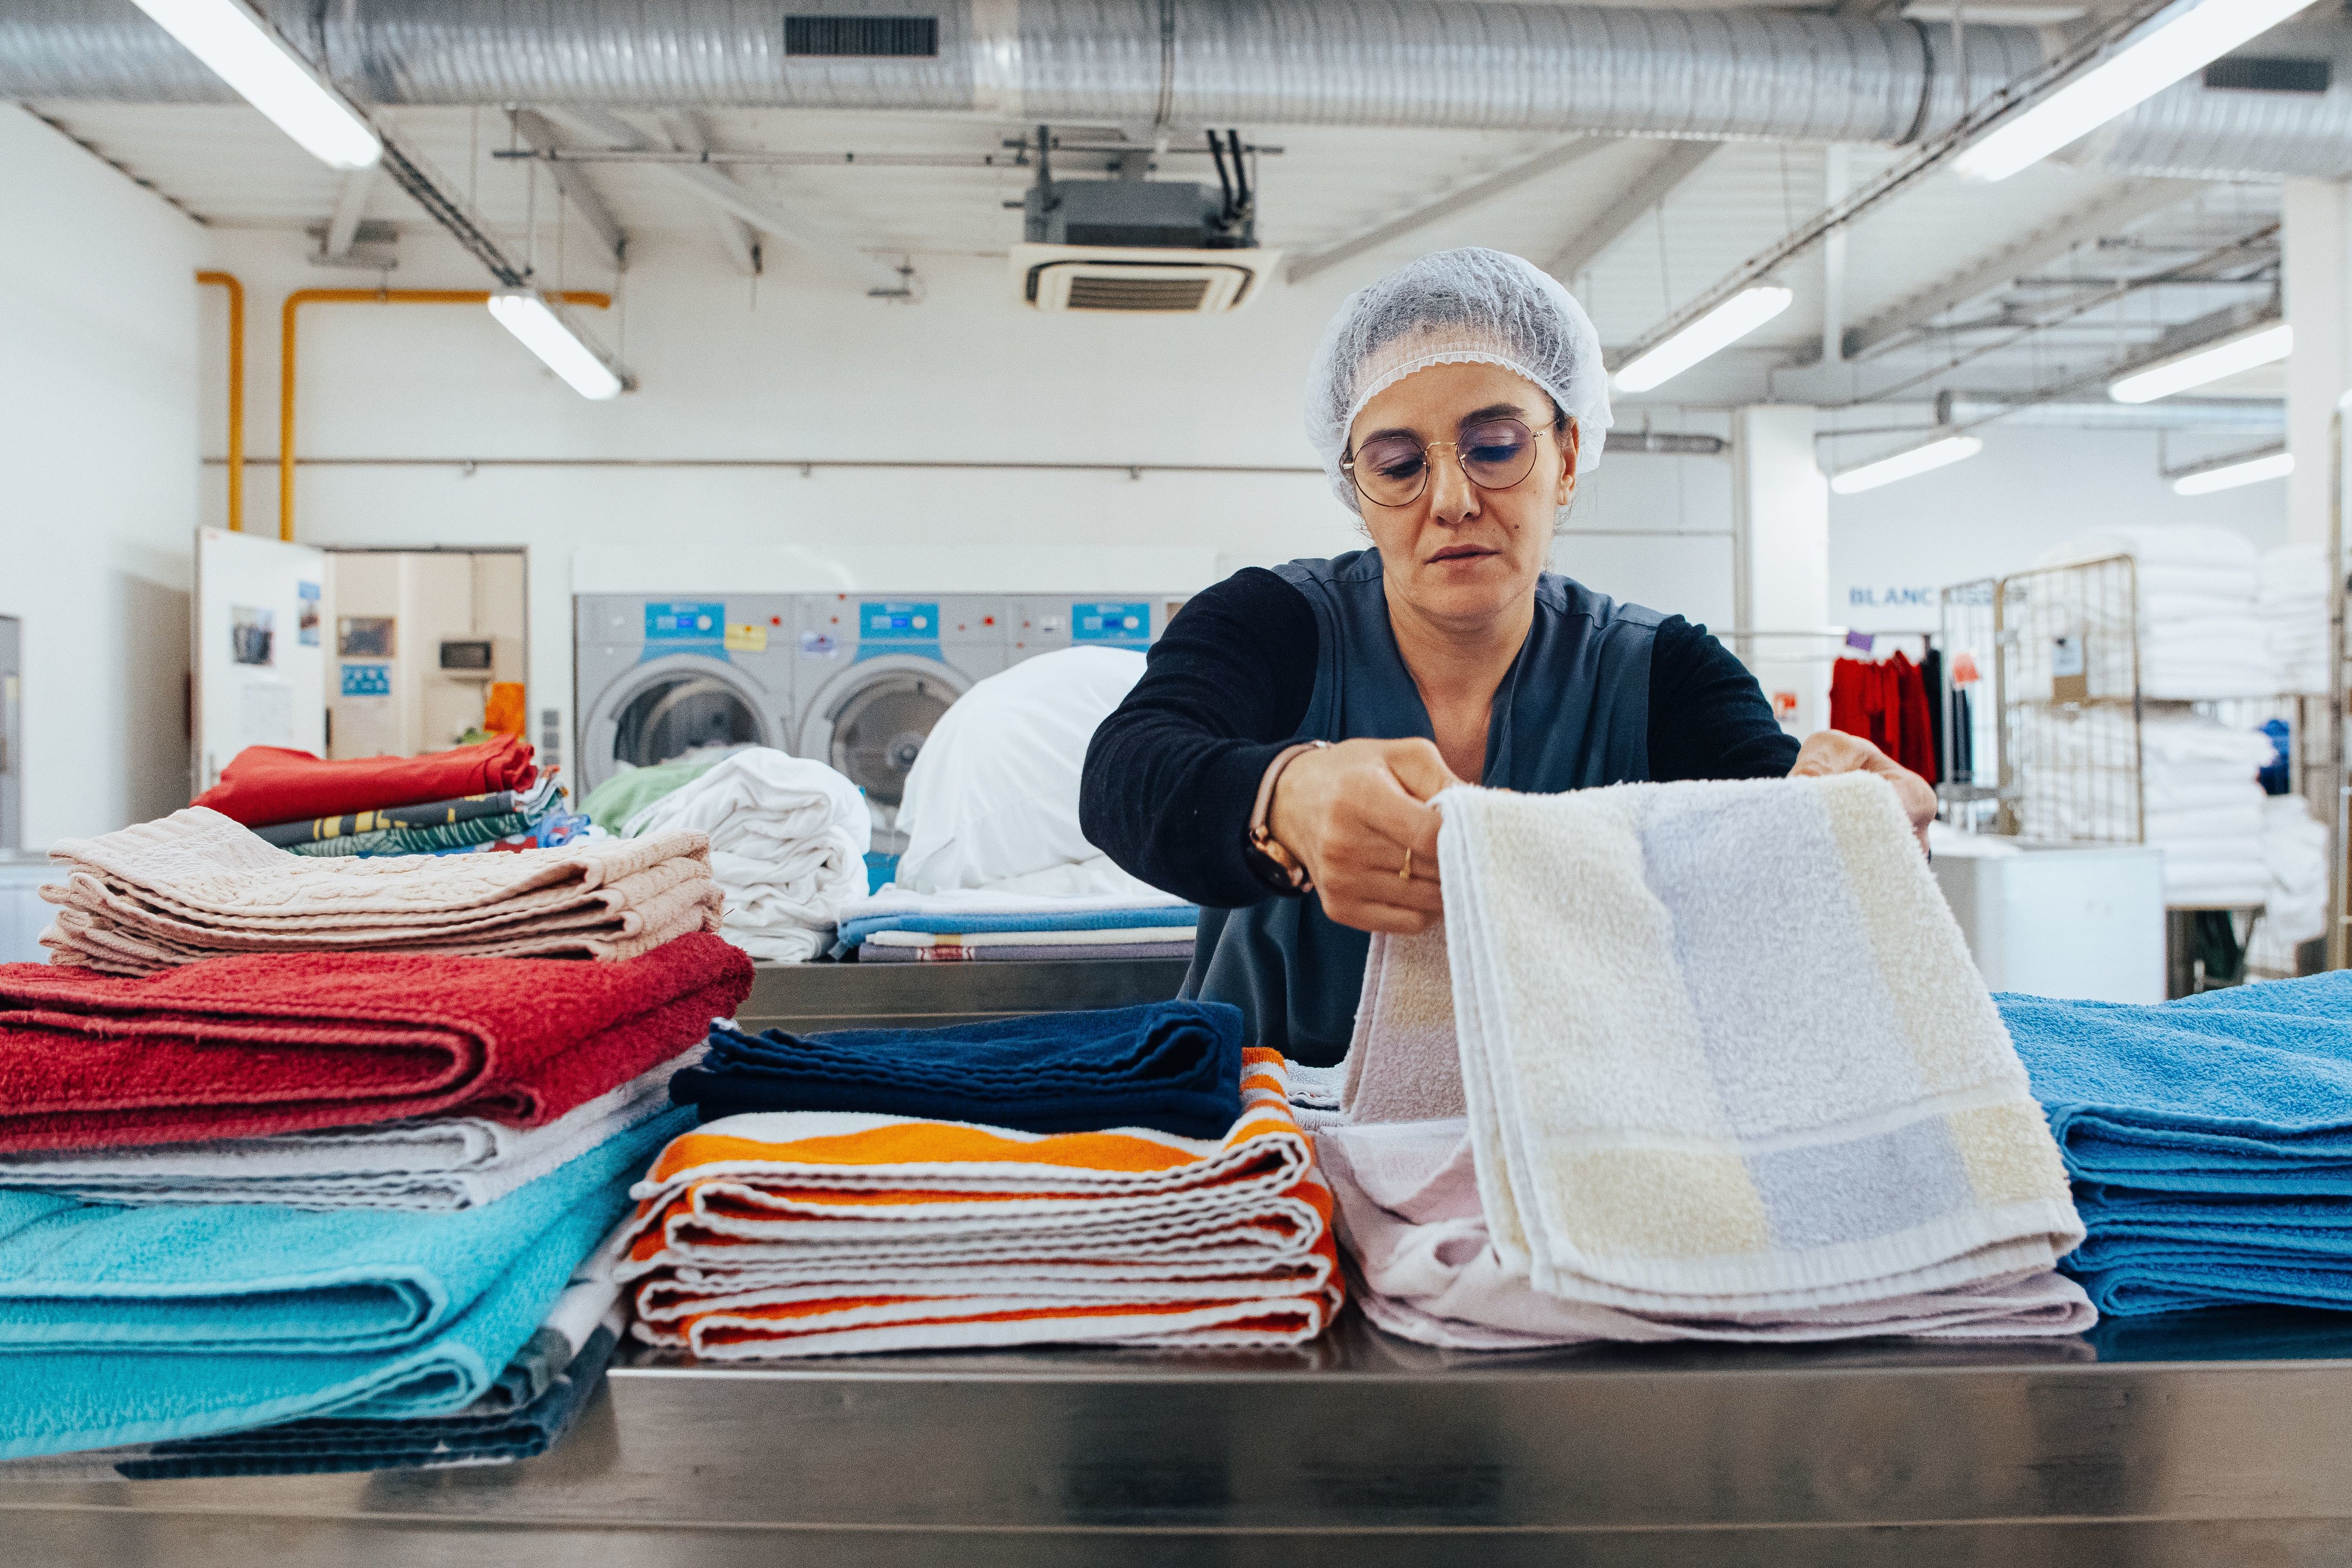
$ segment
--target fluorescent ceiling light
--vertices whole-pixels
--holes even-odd
[[[1831,489],[1842,495],[1856,494],[1972,458],[1983,450],[1984,441],[1974,435],[1957,435],[1939,438],[1839,473],[1831,479]]]
[[[2278,452],[2189,473],[2174,480],[2175,492],[2183,496],[2199,496],[2289,476],[2294,468],[2292,453]]]
[[[1642,393],[1658,386],[1754,331],[1790,308],[1794,292],[1786,287],[1759,286],[1747,289],[1637,358],[1615,374],[1613,384],[1621,392]]]
[[[542,362],[583,397],[600,401],[614,398],[626,387],[623,377],[564,321],[541,294],[529,289],[493,291],[488,302],[491,315]]]
[[[2312,0],[2182,0],[2153,31],[1969,146],[1953,163],[1963,178],[1998,182],[2061,149],[2306,7]]]
[[[252,105],[311,153],[334,169],[346,171],[374,166],[382,156],[382,142],[362,114],[282,40],[273,26],[241,0],[134,0],[142,10]]]
[[[2238,373],[2288,359],[2293,350],[2293,328],[2286,323],[2271,323],[2211,343],[2200,346],[2116,380],[2110,387],[2110,397],[2120,403],[2143,404],[2209,384]]]
[[[1953,0],[1916,0],[1902,8],[1901,16],[1907,20],[1952,23],[1958,13],[1965,25],[2035,26],[2057,25],[2077,20],[2089,11],[2087,4],[2006,4],[1957,3]]]

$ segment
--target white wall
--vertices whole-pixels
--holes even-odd
[[[192,541],[196,519],[198,285],[203,234],[189,219],[18,108],[0,104],[0,614],[22,617],[25,633],[26,845],[40,848],[60,836],[94,834],[167,812],[187,801],[185,708]]]
[[[1230,318],[1169,320],[1042,315],[1017,302],[1002,258],[920,257],[929,297],[914,306],[873,301],[777,252],[755,295],[704,237],[651,235],[632,243],[625,344],[642,389],[606,405],[590,404],[563,388],[477,307],[344,305],[305,306],[300,325],[297,451],[315,457],[968,460],[1312,467],[1299,416],[1307,365],[1325,319],[1358,278],[1286,289]],[[304,468],[298,482],[297,538],[316,544],[526,545],[530,552],[530,702],[534,739],[545,708],[571,709],[571,597],[576,555],[608,592],[629,561],[667,577],[679,557],[715,563],[713,582],[646,584],[657,591],[833,588],[835,577],[794,578],[810,555],[839,557],[862,584],[956,587],[980,564],[995,583],[1075,583],[1103,559],[1101,587],[1193,588],[1242,565],[1348,551],[1362,542],[1318,473],[1148,474],[747,468],[448,466]],[[1606,592],[1719,623],[1729,615],[1728,470],[1720,460],[1621,456],[1605,461],[1580,504],[1559,564]],[[278,304],[289,289],[373,284],[374,278],[311,268],[297,236],[217,233],[211,258],[249,287],[247,425],[254,455],[275,456]],[[394,288],[481,288],[480,268],[420,224],[405,230]],[[223,326],[208,318],[206,453],[223,452]],[[1131,551],[1178,552],[1186,581],[1127,584]],[[248,469],[247,527],[276,528],[275,468]],[[206,518],[223,516],[223,470],[208,466],[202,483]],[[618,311],[586,313],[609,343],[624,335]],[[571,288],[604,288],[610,276],[572,268]]]
[[[2158,437],[2154,434],[2000,427],[1987,428],[1985,452],[1963,463],[1857,495],[1831,497],[1831,623],[1870,631],[1933,630],[1937,623],[1937,589],[2031,566],[2042,552],[2074,534],[2109,522],[2198,523],[2240,529],[2261,549],[2284,540],[2285,485],[2278,480],[2201,497],[2180,498],[2158,476]]]

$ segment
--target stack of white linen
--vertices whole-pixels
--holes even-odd
[[[2268,634],[2270,651],[2279,667],[2281,692],[2322,695],[2329,690],[2328,647],[2329,578],[2324,544],[2291,542],[2264,552],[2260,559],[2259,608]]]
[[[2166,898],[2173,904],[2262,904],[2271,885],[2263,848],[2264,792],[2254,775],[2276,755],[2274,744],[2261,732],[2237,730],[2192,712],[2150,710],[2138,726],[2142,841],[2166,849]],[[2134,806],[2127,773],[2116,772],[2112,788],[2084,782],[2096,763],[2126,768],[2133,753],[2132,716],[2121,708],[2101,708],[2056,717],[2032,737],[2036,750],[2019,763],[2021,834],[2029,839],[2131,841]]]
[[[2116,525],[2078,535],[2044,554],[2041,565],[2057,565],[2122,554],[2134,557],[2137,589],[2138,679],[2142,696],[2158,700],[2196,700],[2274,695],[2280,689],[2278,670],[2260,608],[2260,562],[2251,542],[2234,531],[2203,526]]]
[[[2312,816],[2307,802],[2299,795],[2269,796],[2263,804],[2263,855],[2272,880],[2264,915],[2256,927],[2247,959],[2251,967],[2270,974],[2290,976],[2297,973],[2295,948],[2326,932],[2328,829]]]
[[[725,903],[719,935],[758,959],[796,962],[814,957],[826,944],[845,902],[866,891],[865,856],[871,843],[872,817],[863,795],[850,780],[825,764],[764,747],[737,752],[697,778],[645,806],[627,820],[623,833],[630,837],[690,829],[709,836],[710,870]]]
[[[1460,786],[1440,795],[1444,937],[1373,938],[1339,1119],[1315,1130],[1368,1317],[1386,1330],[1445,1348],[1499,1349],[1591,1339],[1801,1341],[1902,1334],[1967,1338],[2076,1333],[2094,1319],[2087,1298],[2052,1266],[2084,1236],[2048,1125],[1891,788],[1853,773],[1834,779],[1630,785],[1530,796]]]

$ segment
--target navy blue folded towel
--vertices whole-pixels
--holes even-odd
[[[2264,1303],[2352,1310],[2352,972],[2263,984],[2147,1006],[2003,995],[1996,999],[2066,1162],[2088,1237],[2061,1266],[2080,1279],[2102,1313],[2125,1316],[2238,1303]]]
[[[1118,1009],[1042,1014],[936,1029],[836,1031],[798,1036],[773,1029],[754,1035],[721,1026],[712,1029],[710,1048],[700,1066],[681,1070],[670,1082],[674,1101],[698,1106],[705,1121],[745,1111],[843,1110],[977,1123],[1036,1132],[1062,1132],[1139,1126],[1193,1139],[1222,1139],[1239,1115],[1243,1023],[1239,1009],[1227,1004],[1174,1001]]]

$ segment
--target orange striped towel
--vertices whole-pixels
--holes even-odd
[[[713,1360],[1079,1342],[1207,1346],[1290,1345],[1314,1339],[1333,1319],[1344,1293],[1331,1227],[1332,1199],[1291,1110],[1278,1052],[1244,1051],[1242,1114],[1222,1142],[1193,1141],[1143,1128],[1046,1135],[961,1123],[843,1112],[761,1112],[722,1119],[673,1140],[633,1194],[639,1201],[619,1278],[635,1286],[638,1337]]]

